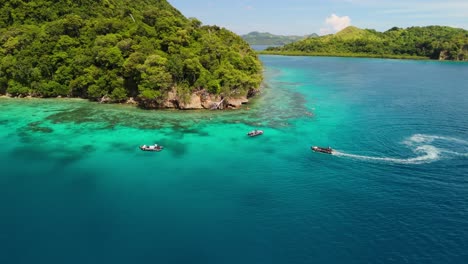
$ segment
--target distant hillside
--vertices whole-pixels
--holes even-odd
[[[143,107],[154,108],[165,107],[198,108],[210,98],[216,101],[223,99],[245,97],[254,93],[262,81],[262,66],[256,54],[243,39],[226,29],[215,26],[203,26],[200,20],[185,17],[165,0],[105,0],[101,1],[83,0],[72,1],[64,0],[50,1],[31,0],[27,1],[7,1],[0,5],[0,93],[14,96],[61,97],[81,97],[99,101],[124,102],[131,97]]]
[[[314,34],[302,36],[290,35],[275,35],[270,33],[266,33],[258,32],[254,31],[256,32],[251,32],[245,35],[240,36],[251,45],[283,45],[287,44],[304,39],[308,37],[317,37],[318,35],[314,33]]]
[[[270,48],[266,49],[266,53],[285,54],[291,55],[298,54],[345,56],[389,57],[394,58],[424,58],[442,60],[451,60],[464,61],[468,60],[468,31],[463,29],[454,28],[442,26],[412,27],[405,29],[395,27],[385,32],[380,32],[370,29],[360,29],[356,27],[350,26],[335,34],[314,38],[309,38],[286,45],[284,47]]]

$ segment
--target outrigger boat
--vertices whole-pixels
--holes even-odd
[[[254,130],[249,132],[246,134],[250,137],[259,136],[257,135],[262,135],[264,133],[263,130]]]
[[[333,150],[332,148],[328,147],[325,148],[323,147],[314,146],[310,148],[315,152],[319,152],[328,154],[332,154]]]
[[[138,147],[141,149],[139,150],[146,151],[155,151],[157,152],[162,151],[164,147],[157,144],[153,144],[155,145],[151,145],[149,146],[145,145]]]

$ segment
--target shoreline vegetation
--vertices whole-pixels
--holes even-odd
[[[443,26],[412,27],[404,29],[396,27],[390,29],[384,32],[380,32],[370,29],[360,29],[354,26],[350,26],[337,33],[318,37],[311,37],[279,47],[270,47],[257,53],[262,54],[297,56],[323,56],[346,57],[380,58],[399,59],[455,61],[468,61],[468,31],[463,29]]]
[[[417,56],[407,55],[399,55],[377,54],[355,53],[325,53],[313,52],[291,51],[275,51],[263,50],[261,51],[257,51],[258,54],[263,55],[269,55],[292,56],[308,56],[331,57],[341,57],[364,58],[371,58],[394,59],[398,59],[419,60],[432,60],[428,57]]]
[[[239,36],[224,28],[204,25],[197,18],[187,18],[165,0],[144,0],[84,1],[72,2],[63,0],[48,2],[41,0],[25,1],[7,1],[0,9],[0,76],[0,94],[18,97],[56,98],[60,97],[83,98],[103,103],[131,103],[146,109],[172,108],[181,109],[215,109],[236,108],[258,93],[263,79],[263,67],[255,51]]]
[[[140,105],[135,99],[131,97],[124,101],[113,101],[109,98],[105,97],[100,100],[90,100],[89,98],[64,96],[50,97],[46,97],[36,96],[28,94],[24,95],[13,95],[8,93],[4,94],[0,94],[0,99],[16,99],[25,100],[29,99],[42,100],[83,100],[92,103],[105,104],[126,105],[141,108],[139,109],[170,110],[227,110],[240,109],[247,105],[251,105],[252,97],[257,96],[263,87],[255,90],[255,94],[248,97],[247,96],[236,98],[223,98],[219,96],[206,98],[203,101],[199,98],[204,98],[198,93],[194,93],[192,96],[190,101],[182,104],[177,104],[173,101],[168,101],[160,107],[146,108]],[[246,109],[250,109],[250,107],[246,107]]]

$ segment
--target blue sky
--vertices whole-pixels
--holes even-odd
[[[450,26],[468,29],[468,0],[447,0],[443,1],[425,0],[281,0],[168,0],[171,4],[182,12],[186,17],[196,17],[205,24],[225,27],[239,34],[245,34],[252,31],[270,32],[275,34],[300,35],[315,33],[322,35],[335,32],[348,25],[384,31],[394,26],[402,27],[436,25]]]

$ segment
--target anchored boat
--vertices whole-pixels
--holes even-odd
[[[257,135],[262,135],[264,133],[263,130],[254,130],[249,132],[246,134],[250,137],[259,136]]]
[[[145,145],[138,147],[141,149],[139,150],[146,151],[153,151],[157,152],[162,151],[164,147],[157,144],[153,144],[155,145],[148,145],[150,146]]]

